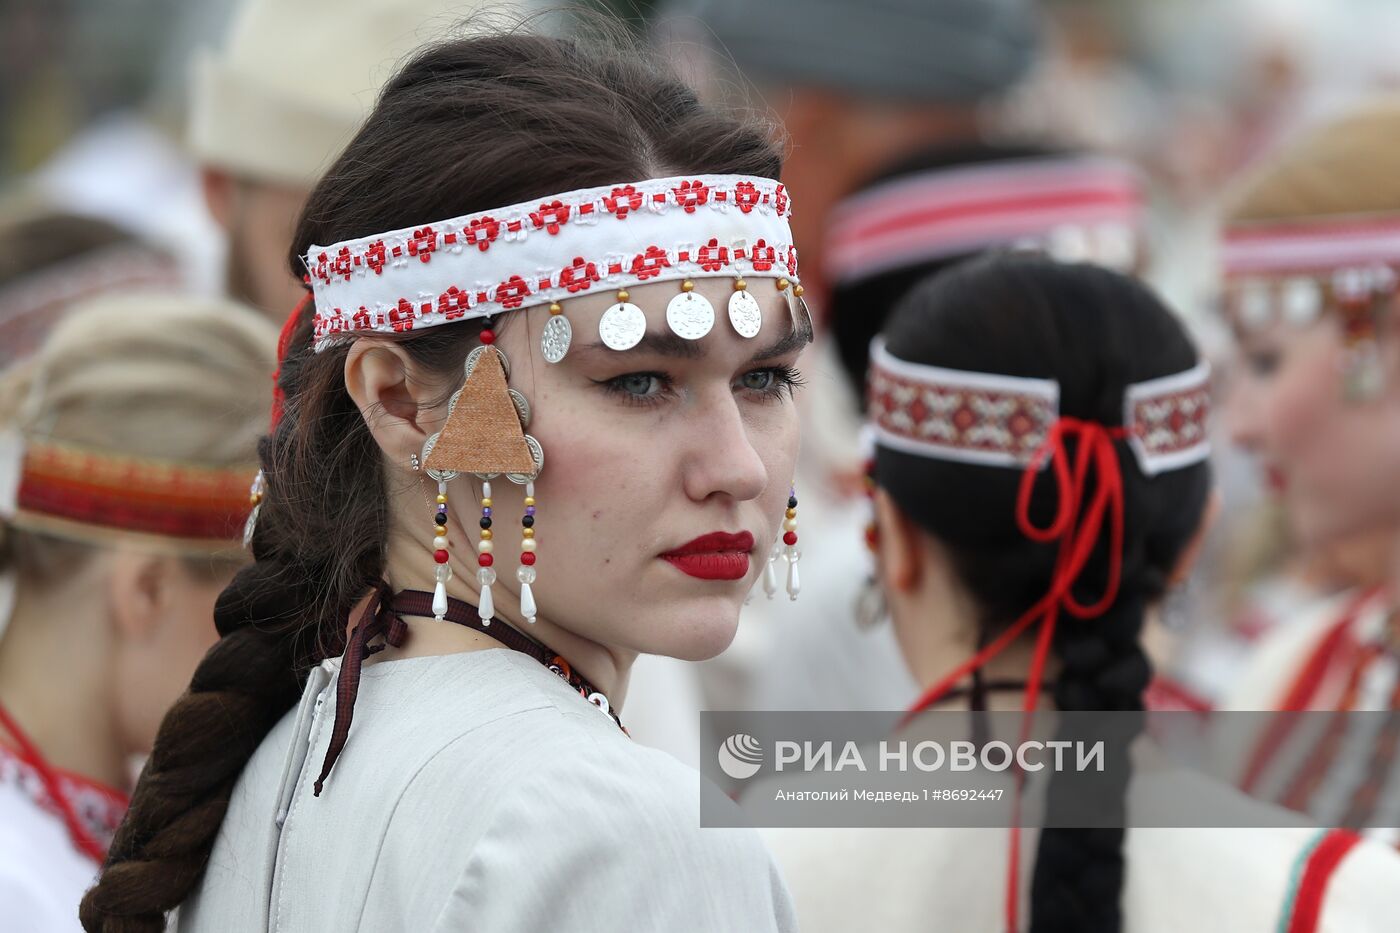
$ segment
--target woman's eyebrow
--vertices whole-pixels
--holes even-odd
[[[684,338],[670,331],[651,331],[646,333],[636,345],[626,350],[613,350],[601,341],[593,342],[579,347],[584,351],[606,350],[610,353],[634,354],[649,353],[668,358],[687,359],[697,359],[705,357],[705,350],[699,341]]]
[[[810,329],[804,328],[800,330],[791,324],[785,334],[752,356],[751,361],[765,360],[782,356],[804,347],[813,340]]]

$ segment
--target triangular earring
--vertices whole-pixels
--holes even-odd
[[[495,348],[488,345],[473,353],[466,382],[453,399],[448,418],[424,464],[427,469],[489,475],[501,473],[534,474],[537,465],[526,440],[520,414],[508,388],[503,358]]]

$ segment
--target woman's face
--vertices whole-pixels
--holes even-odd
[[[1333,315],[1327,315],[1305,327],[1278,322],[1256,329],[1237,328],[1238,358],[1227,395],[1226,418],[1233,441],[1257,457],[1269,488],[1280,497],[1301,545],[1305,547],[1329,546],[1343,537],[1400,520],[1400,494],[1396,493],[1395,478],[1400,467],[1400,439],[1394,429],[1396,405],[1394,379],[1377,399],[1349,400],[1345,393],[1345,349],[1339,324]]]
[[[512,362],[510,384],[528,399],[533,413],[528,432],[540,441],[546,458],[536,486],[537,581],[532,585],[541,617],[609,647],[694,660],[715,656],[731,642],[744,598],[762,569],[783,522],[799,444],[797,412],[791,395],[799,378],[794,365],[809,336],[796,326],[786,297],[770,279],[750,280],[749,288],[762,307],[765,322],[756,338],[744,339],[730,326],[726,310],[733,284],[728,279],[701,279],[694,289],[714,305],[717,322],[706,337],[692,341],[675,337],[665,322],[666,305],[681,289],[676,281],[633,287],[628,300],[645,310],[648,333],[631,351],[610,350],[598,340],[598,319],[616,299],[611,291],[564,302],[575,338],[565,361],[551,366],[540,355],[539,338],[550,311],[542,306],[513,314],[498,326],[498,346]],[[523,488],[500,478],[492,482],[495,558],[499,584],[516,594]],[[476,542],[478,479],[454,480],[453,517],[470,541]]]

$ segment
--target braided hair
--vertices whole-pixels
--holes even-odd
[[[953,369],[1056,380],[1061,415],[1111,426],[1122,424],[1126,385],[1189,370],[1198,358],[1182,326],[1147,288],[1128,277],[1089,265],[1067,265],[1029,256],[995,255],[972,260],[924,281],[895,306],[885,330],[888,349],[901,360]],[[1163,595],[1176,563],[1197,530],[1211,490],[1209,466],[1203,463],[1146,477],[1123,441],[1116,444],[1124,492],[1124,535],[1119,593],[1102,616],[1059,625],[1052,646],[1061,665],[1053,695],[1059,710],[1141,711],[1152,668],[1139,642],[1146,608]],[[1020,531],[1015,517],[1020,472],[916,456],[881,447],[877,453],[876,480],[910,519],[945,545],[957,578],[978,607],[981,641],[988,640],[1044,596],[1051,584],[1056,553],[1054,544],[1032,542]],[[1121,928],[1120,894],[1124,878],[1123,829],[1047,829],[1041,832],[1031,890],[1032,933],[1113,933]],[[1109,743],[1105,773],[1119,775],[1102,798],[1115,825],[1122,826],[1128,768],[1125,743]],[[1099,539],[1073,594],[1090,603],[1100,594],[1110,569],[1108,535]],[[1056,511],[1056,485],[1044,475],[1035,484],[1029,510],[1034,524],[1046,526]],[[1047,790],[1052,808],[1058,791],[1053,776]]]
[[[353,606],[383,578],[388,520],[383,457],[343,384],[346,345],[312,353],[312,310],[308,301],[293,324],[279,378],[284,415],[259,448],[267,485],[252,546],[255,559],[223,593],[214,611],[221,639],[202,662],[187,692],[167,714],[99,883],[84,898],[79,915],[88,933],[155,933],[200,880],[241,770],[275,723],[294,705],[314,662],[343,650],[346,618]],[[768,128],[703,106],[692,90],[616,36],[586,42],[519,33],[450,40],[419,52],[389,81],[369,119],[309,197],[290,254],[293,274],[301,274],[300,256],[314,243],[331,243],[577,188],[683,173],[735,173],[777,178],[782,156]],[[381,339],[396,341],[424,371],[450,381],[478,336],[480,323],[465,322]]]

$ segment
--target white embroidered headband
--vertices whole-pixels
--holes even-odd
[[[836,207],[827,243],[826,260],[833,281],[839,284],[905,266],[997,247],[1037,249],[1063,261],[1092,261],[1111,268],[1129,270],[1139,258],[1143,205],[1141,176],[1125,163],[1103,158],[1057,157],[1009,160],[983,165],[951,167],[894,179],[857,194]]]
[[[1238,224],[1226,230],[1222,246],[1222,262],[1228,301],[1241,324],[1252,330],[1278,320],[1303,326],[1317,319],[1327,307],[1364,308],[1395,293],[1400,262],[1400,217],[1349,217],[1296,222]]]
[[[879,337],[872,343],[868,411],[877,444],[915,455],[982,465],[1024,468],[1032,463],[1049,437],[1058,416],[1059,385],[1053,380],[964,371],[908,362],[892,355]],[[1123,425],[1143,473],[1149,476],[1201,462],[1208,457],[1209,366],[1203,361],[1188,371],[1127,386],[1125,391]]]
[[[552,312],[540,344],[548,362],[562,361],[572,340],[572,328],[559,303],[596,289],[616,290],[618,299],[600,318],[599,334],[606,346],[623,351],[639,342],[647,329],[643,311],[628,301],[627,288],[647,282],[681,281],[681,289],[667,306],[669,328],[685,339],[700,339],[714,327],[715,313],[710,301],[693,291],[692,279],[730,276],[737,281],[727,309],[732,328],[746,339],[755,336],[763,324],[758,303],[748,292],[745,277],[776,279],[778,288],[801,302],[796,256],[788,221],[791,206],[784,185],[770,179],[730,175],[701,175],[596,187],[308,250],[305,260],[314,295],[316,350],[324,349],[338,334],[403,332],[545,304]]]

